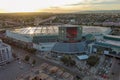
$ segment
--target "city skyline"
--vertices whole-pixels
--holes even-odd
[[[26,0],[25,1],[19,0],[0,0],[1,1],[0,6],[0,13],[7,13],[22,12],[46,12],[59,13],[74,12],[82,11],[95,10],[120,10],[120,1],[118,0],[51,0],[53,1],[49,0],[43,0],[45,1],[36,0],[32,1],[34,0],[28,0],[30,1]]]

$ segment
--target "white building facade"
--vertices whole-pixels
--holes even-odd
[[[13,60],[11,48],[10,46],[4,43],[0,40],[0,65],[6,64],[7,63],[11,61],[12,60]]]

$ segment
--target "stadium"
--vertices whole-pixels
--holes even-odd
[[[18,43],[19,46],[23,46],[21,45],[28,47],[38,49],[36,50],[46,51],[58,52],[61,50],[55,51],[56,47],[54,46],[58,45],[61,46],[61,45],[65,47],[66,46],[68,48],[67,46],[72,46],[77,47],[78,51],[76,52],[76,50],[70,51],[69,50],[73,50],[71,48],[65,50],[68,50],[69,51],[65,51],[67,52],[63,51],[62,54],[63,52],[67,53],[80,53],[86,51],[84,50],[83,50],[84,48],[85,49],[83,45],[85,44],[83,43],[87,43],[83,41],[81,44],[81,42],[82,38],[84,37],[88,40],[93,40],[97,37],[95,36],[101,35],[110,34],[108,33],[112,30],[109,28],[97,27],[91,26],[87,27],[89,26],[72,25],[59,25],[55,26],[45,26],[33,27],[19,28],[21,29],[7,30],[6,32],[6,36],[11,39]],[[70,39],[66,37],[68,37],[67,33],[65,33],[65,30],[67,30],[67,27],[72,27],[70,28],[74,27],[73,32],[76,31],[75,27],[77,27],[78,33],[76,33],[76,37],[75,40],[74,40],[70,42],[72,44],[69,44],[68,39]],[[62,43],[63,44],[58,44],[58,42],[66,42],[66,44]],[[71,31],[69,31],[69,28],[67,32],[68,32],[70,35]],[[82,44],[82,45],[80,48],[79,46]],[[81,47],[83,47],[82,51],[81,48]],[[77,42],[79,43],[76,43]]]

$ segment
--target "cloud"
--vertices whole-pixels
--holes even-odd
[[[71,11],[69,12],[73,11],[71,12],[75,11],[79,11],[92,10],[120,10],[120,4],[119,6],[120,2],[119,0],[84,0],[84,1],[71,4],[68,4],[61,7],[57,6],[53,7],[51,7],[45,11],[49,11],[64,12],[68,12]]]
[[[78,2],[80,3],[65,5],[68,6],[72,6],[85,5],[92,5],[92,4],[96,5],[100,5],[107,4],[105,5],[114,4],[120,4],[120,0],[85,0],[82,2]]]

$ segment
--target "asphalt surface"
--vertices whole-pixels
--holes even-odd
[[[35,55],[33,54],[32,56],[30,53],[31,58],[36,59],[36,63],[37,62],[35,66],[38,66],[42,64],[43,63],[47,63],[54,66],[59,66],[57,67],[61,68],[75,76],[77,75],[78,76],[83,76],[79,71],[78,73],[78,69],[77,71],[74,67],[70,67],[70,68],[65,66],[65,65],[59,63],[49,59],[44,58],[43,56]],[[16,52],[22,51],[23,56],[26,54],[30,54],[24,50],[23,50],[19,48],[14,49],[18,51]],[[21,56],[22,56],[22,55],[21,54]]]
[[[31,68],[29,64],[26,64],[21,62],[20,64],[19,61],[14,61],[10,63],[0,67],[0,80],[15,80],[17,76],[25,72],[30,70],[30,68]],[[23,69],[23,67],[24,67],[24,68]]]
[[[31,54],[24,50],[19,48],[13,47],[12,48],[13,53],[15,53],[20,59],[21,60],[15,60],[12,62],[8,64],[7,64],[0,68],[0,80],[15,80],[17,76],[18,77],[20,75],[24,74],[26,72],[31,70],[32,68],[30,64],[22,62],[21,59],[23,59],[24,59],[25,55],[29,55],[31,59],[35,59],[36,60],[36,64],[35,67],[38,66],[39,66],[43,63],[47,63],[51,65],[56,66],[63,69],[67,72],[72,73],[70,74],[77,76],[75,75],[81,76],[79,72],[73,68],[74,67],[69,68],[64,65],[48,59],[46,59],[42,57],[37,55],[37,56],[33,54]]]
[[[1,67],[0,68],[0,80],[15,80],[17,76],[18,77],[20,75],[24,74],[26,72],[31,70],[32,68],[30,64],[22,62],[21,60],[16,60],[12,61],[12,62]],[[31,54],[24,50],[19,48],[13,47],[12,46],[13,51],[12,49],[13,53],[15,53],[20,59],[24,59],[25,55],[29,55],[31,59],[35,59],[36,60],[36,64],[35,67],[39,66],[43,63],[47,63],[51,65],[56,66],[63,69],[68,72],[75,76],[77,75],[79,76],[83,76],[82,74],[73,67],[67,67],[64,65],[55,61],[48,59],[45,58],[40,56],[41,55],[37,55]],[[112,64],[111,72],[115,73],[113,74],[115,75],[111,75],[111,80],[120,80],[120,64],[117,63],[120,63],[120,60],[116,59],[113,59],[113,66]]]
[[[111,69],[111,80],[120,80],[120,59],[115,59],[114,57],[113,62]],[[113,74],[112,75],[112,73],[113,73]]]

